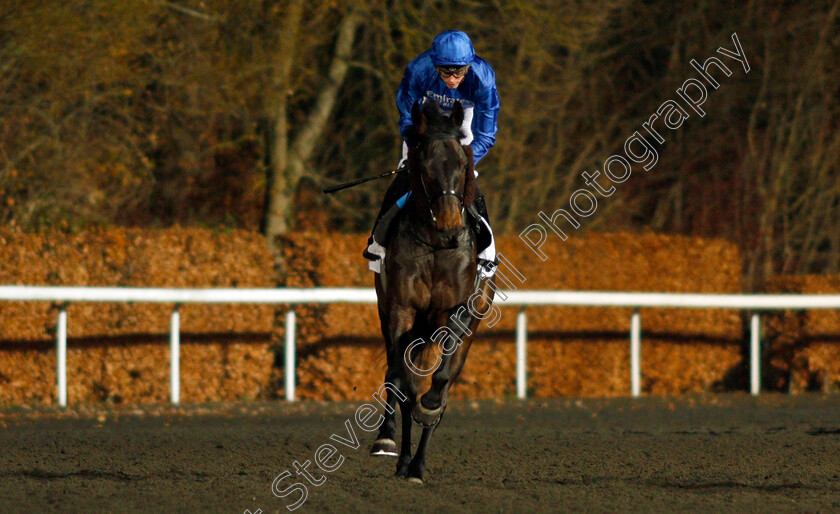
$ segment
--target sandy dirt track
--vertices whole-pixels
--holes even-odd
[[[395,459],[366,455],[374,436],[353,426],[361,444],[357,451],[333,442],[345,460],[335,472],[324,474],[309,468],[327,479],[320,487],[308,485],[308,499],[296,512],[347,511],[364,512],[425,511],[462,512],[629,511],[757,511],[840,512],[840,396],[807,395],[797,396],[729,394],[672,398],[606,399],[451,403],[431,446],[426,484],[418,486],[393,477]],[[293,461],[312,460],[317,449],[335,434],[347,437],[346,423],[358,404],[278,403],[128,408],[0,409],[0,512],[258,512],[281,512],[300,495],[277,498],[270,493],[273,479],[287,469],[294,472]]]

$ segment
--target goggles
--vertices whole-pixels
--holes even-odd
[[[469,69],[469,64],[464,66],[437,66],[435,67],[437,71],[442,78],[447,78],[453,76],[457,78],[461,78],[465,76]]]

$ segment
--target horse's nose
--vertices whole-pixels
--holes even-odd
[[[447,195],[438,199],[437,204],[437,212],[435,213],[437,229],[445,231],[450,230],[455,230],[461,228],[464,224],[462,214],[462,205],[460,199],[455,196]]]

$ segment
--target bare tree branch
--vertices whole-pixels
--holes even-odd
[[[204,21],[216,23],[222,20],[222,17],[218,15],[214,15],[206,14],[190,8],[174,3],[175,2],[162,1],[160,4],[178,12]]]

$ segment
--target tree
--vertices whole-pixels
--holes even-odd
[[[293,215],[294,199],[300,180],[304,175],[306,163],[312,156],[317,143],[324,133],[349,67],[348,63],[354,44],[357,29],[362,19],[360,12],[351,7],[343,14],[337,28],[336,40],[325,82],[319,91],[313,105],[308,110],[301,127],[293,136],[289,126],[289,108],[288,95],[291,91],[293,67],[299,41],[303,4],[303,0],[293,0],[288,6],[283,22],[273,75],[272,90],[266,97],[266,108],[272,121],[273,130],[269,132],[270,162],[270,174],[264,231],[270,247],[274,248],[277,236],[286,235],[291,228]]]

